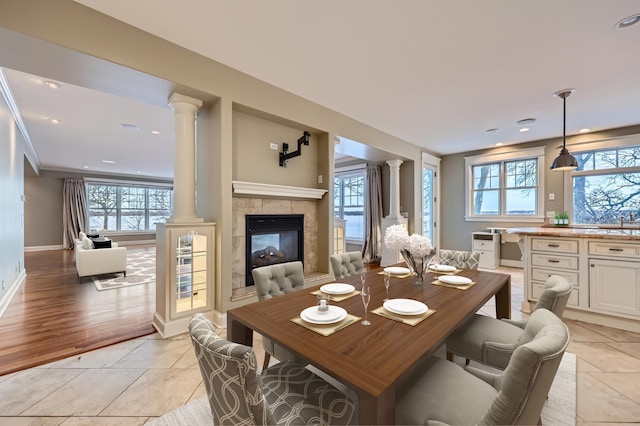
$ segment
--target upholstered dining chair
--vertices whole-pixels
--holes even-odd
[[[338,279],[354,275],[360,275],[364,270],[364,266],[362,254],[358,251],[354,251],[345,253],[330,255],[330,262],[335,279]]]
[[[454,250],[440,249],[438,253],[438,263],[440,264],[454,266],[461,269],[478,269],[480,257],[480,253],[478,252],[458,251]]]
[[[251,347],[230,342],[219,337],[216,333],[212,324],[204,314],[195,314],[189,324],[189,332],[204,383],[212,414],[214,425],[255,425],[350,424],[357,423],[357,412],[355,403],[339,390],[303,366],[292,362],[281,362],[258,374],[255,353]]]
[[[442,425],[483,424],[535,425],[539,423],[541,411],[569,341],[569,330],[556,315],[545,309],[539,309],[532,314],[525,328],[528,341],[515,350],[505,370],[498,375],[472,367],[463,367],[434,356],[399,388],[396,394],[396,424]]]
[[[304,273],[302,261],[295,261],[264,266],[252,269],[252,274],[256,288],[257,295],[259,300],[263,300],[278,296],[304,288]],[[263,337],[263,344],[265,351],[263,370],[269,366],[270,359],[271,355],[281,361],[287,360],[303,363],[297,357],[274,342],[270,339]]]
[[[528,320],[497,319],[476,313],[472,318],[454,331],[445,342],[448,360],[452,360],[454,354],[465,357],[468,365],[470,359],[496,368],[503,369],[507,366],[512,353],[520,345],[529,339],[526,330]],[[538,301],[535,306],[533,312],[542,309],[549,310],[561,319],[568,300],[574,287],[566,278],[556,275],[551,275],[547,280]]]

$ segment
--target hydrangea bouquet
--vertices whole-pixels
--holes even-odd
[[[421,235],[415,234],[409,235],[405,227],[398,225],[392,225],[385,230],[385,236],[384,241],[387,248],[394,251],[399,251],[407,264],[411,270],[416,276],[415,284],[422,285],[425,271],[427,270],[428,264],[436,253],[436,249],[432,246],[429,238]]]

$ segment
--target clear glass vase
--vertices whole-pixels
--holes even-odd
[[[426,255],[421,257],[412,255],[408,250],[404,249],[400,251],[402,256],[412,273],[414,279],[412,284],[420,286],[424,284],[424,275],[428,270],[428,266],[431,260],[436,253],[435,249],[430,253]]]

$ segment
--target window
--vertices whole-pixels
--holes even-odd
[[[467,181],[466,220],[504,221],[539,221],[544,219],[542,214],[543,206],[543,178],[544,174],[541,169],[544,164],[544,148],[533,148],[504,153],[483,155],[465,158],[467,174]]]
[[[572,208],[573,224],[612,224],[619,223],[621,216],[627,222],[630,216],[636,220],[640,211],[640,145],[599,149],[597,150],[577,152],[573,153],[578,162],[578,168],[571,173],[572,193],[573,197]]]
[[[335,216],[346,221],[345,226],[345,233],[347,240],[355,240],[360,242],[364,240],[364,210],[365,188],[365,171],[363,167],[359,167],[355,170],[343,171],[336,171],[334,179],[334,212]]]
[[[163,222],[170,216],[172,209],[172,191],[170,187],[164,187],[133,183],[128,184],[105,181],[87,181],[87,197],[89,229],[101,231],[141,231],[156,230],[156,222]]]

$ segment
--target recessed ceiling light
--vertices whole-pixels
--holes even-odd
[[[110,164],[114,164],[115,162],[116,161],[108,160],[101,160],[102,163]]]
[[[639,13],[627,17],[623,19],[616,23],[615,27],[618,28],[626,28],[635,24],[639,22],[640,20],[640,13]]]
[[[43,84],[48,87],[54,89],[58,89],[60,86],[60,84],[54,81],[52,81],[46,80],[48,81],[44,81]]]
[[[497,128],[493,128],[486,130],[486,133],[497,133],[499,129]]]
[[[50,122],[54,124],[60,124],[61,122],[60,120],[53,118],[49,119]]]
[[[160,132],[156,130],[152,130],[151,133],[155,135],[159,135],[160,133]]]
[[[140,174],[141,174],[141,171],[138,171],[135,173]]]
[[[587,133],[591,131],[591,129],[587,128],[582,128],[584,129],[580,129],[579,132],[580,133]]]
[[[89,167],[90,166],[86,165],[82,167],[85,169],[88,169]]]
[[[519,125],[528,125],[533,123],[537,120],[534,118],[527,118],[517,121],[518,126]]]
[[[499,147],[504,145],[503,144],[502,142],[501,142],[499,142],[494,145]]]
[[[119,125],[121,126],[120,127],[127,130],[135,131],[139,130],[139,127],[133,124],[123,123]]]
[[[519,131],[522,132],[526,132],[530,131],[530,128],[526,127],[522,127],[524,128],[520,128]]]

